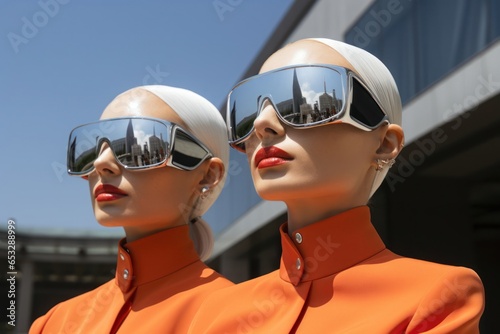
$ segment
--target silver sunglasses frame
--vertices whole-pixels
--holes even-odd
[[[233,134],[233,128],[230,105],[231,101],[230,97],[234,90],[248,82],[286,70],[311,67],[332,69],[340,74],[343,82],[343,96],[348,95],[341,111],[335,115],[328,118],[311,123],[305,124],[295,124],[285,119],[280,113],[270,94],[260,95],[258,105],[256,119],[261,112],[264,101],[269,101],[272,105],[280,121],[289,126],[298,129],[312,128],[329,124],[341,120],[342,123],[349,124],[359,129],[366,131],[372,131],[384,123],[390,123],[386,111],[382,107],[380,102],[367,86],[365,82],[353,71],[345,67],[327,64],[305,64],[303,65],[295,65],[282,67],[274,70],[253,76],[241,81],[232,88],[227,97],[226,114],[226,122],[230,146],[238,150],[242,150],[241,144],[245,142],[254,131],[254,127],[244,136],[235,140]],[[382,119],[376,126],[370,126],[362,123],[351,116],[351,108],[353,96],[353,79],[356,79],[359,83],[367,92],[385,116]]]
[[[103,123],[124,120],[146,120],[160,123],[170,128],[169,146],[167,147],[166,158],[160,162],[146,166],[138,166],[132,167],[124,165],[118,158],[115,153],[108,138],[105,136],[99,136],[99,141],[94,148],[98,151],[105,141],[110,147],[116,160],[124,169],[134,171],[141,171],[164,167],[166,166],[175,168],[180,170],[189,171],[196,169],[206,160],[214,156],[210,149],[197,138],[175,123],[161,119],[146,117],[119,117],[117,118],[110,118],[84,124],[76,127],[71,130],[68,141],[67,160],[67,171],[70,176],[87,176],[95,170],[95,167],[92,161],[92,167],[90,170],[82,172],[75,172],[70,169],[71,142],[74,131],[80,128]],[[208,153],[201,159],[199,163],[192,167],[184,166],[180,164],[176,164],[173,160],[174,155],[171,149],[175,147],[176,137],[178,131],[181,132],[197,145]],[[97,158],[100,155],[96,153]]]

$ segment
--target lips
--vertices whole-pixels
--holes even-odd
[[[95,199],[99,202],[116,200],[121,198],[127,196],[127,193],[116,187],[108,184],[101,184],[95,188],[94,195]]]
[[[266,147],[259,149],[255,156],[255,166],[260,169],[265,168],[277,166],[285,163],[293,159],[293,157],[285,151],[274,146]]]

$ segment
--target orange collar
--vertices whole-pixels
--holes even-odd
[[[126,244],[126,239],[122,239],[119,243],[116,274],[115,281],[123,293],[129,292],[132,288],[152,281],[168,275],[198,260],[199,257],[189,236],[189,225],[185,225],[165,230]]]
[[[282,254],[280,268],[280,277],[296,286],[300,282],[311,281],[335,274],[367,259],[386,248],[370,221],[370,209],[366,206],[362,206],[347,211],[307,226],[295,231],[291,238],[288,234],[286,222],[280,228],[282,247]]]

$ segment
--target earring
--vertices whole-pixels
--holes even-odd
[[[200,198],[203,200],[207,198],[208,197],[210,188],[206,186],[204,186],[203,188],[202,186]]]
[[[377,159],[377,166],[375,170],[377,171],[381,171],[387,164],[390,169],[394,164],[395,162],[395,159]]]

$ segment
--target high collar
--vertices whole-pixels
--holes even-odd
[[[289,237],[286,223],[281,226],[280,230],[283,253],[281,258],[280,277],[284,280],[296,285],[300,282],[311,281],[337,273],[367,259],[386,248],[370,221],[370,212],[368,206],[361,206],[341,213],[326,219],[304,227],[294,232],[293,236]]]
[[[127,243],[125,239],[120,240],[118,249],[117,264],[117,268],[115,280],[123,293],[129,292],[132,288],[152,281],[168,275],[198,260],[199,257],[189,236],[189,225],[184,225],[165,230],[143,238]]]

